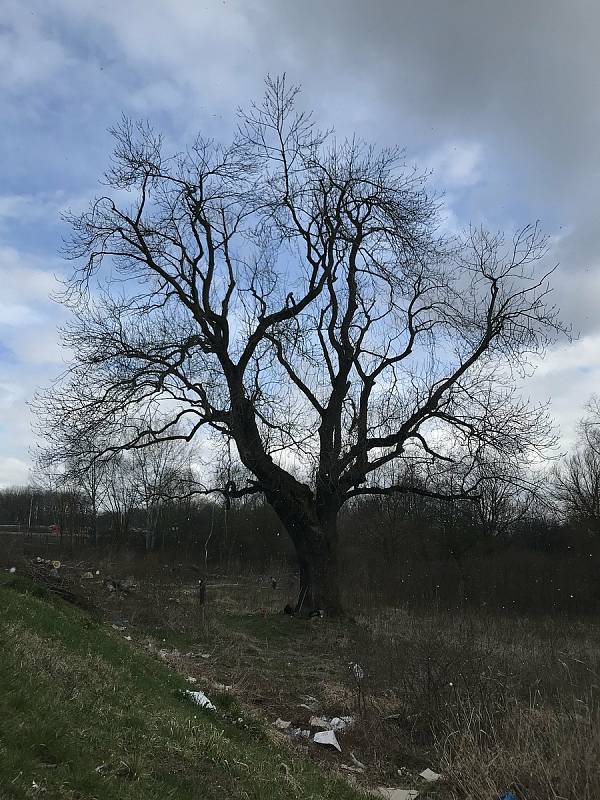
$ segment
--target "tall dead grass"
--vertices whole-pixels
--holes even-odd
[[[485,702],[474,704],[469,697],[463,698],[453,709],[452,716],[438,733],[438,743],[442,754],[441,767],[455,798],[478,800],[489,800],[510,789],[522,800],[597,800],[600,796],[600,710],[595,696],[583,698],[565,697],[563,703],[554,706],[537,704],[533,699],[528,705],[509,697],[503,706],[491,709]]]

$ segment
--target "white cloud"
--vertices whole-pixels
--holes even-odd
[[[21,327],[40,323],[44,318],[29,306],[18,303],[10,303],[0,300],[0,326]]]
[[[450,188],[457,188],[472,187],[481,180],[482,168],[483,149],[480,143],[474,142],[457,141],[447,143],[433,152],[429,158],[424,159],[426,165],[433,170],[435,180]]]
[[[28,464],[21,459],[9,456],[0,456],[0,488],[13,485],[24,485],[29,482],[30,468]]]
[[[585,406],[592,394],[598,393],[600,385],[600,333],[584,336],[572,343],[550,349],[537,365],[536,373],[525,384],[525,391],[535,400],[542,402],[550,400],[550,411],[560,427],[561,439],[564,447],[568,447],[575,441],[577,424],[584,414]]]
[[[26,300],[28,303],[39,302],[47,305],[51,294],[61,287],[56,275],[64,268],[62,264],[56,257],[44,258],[10,247],[0,245],[0,285],[2,289],[2,298],[3,302],[21,303]]]

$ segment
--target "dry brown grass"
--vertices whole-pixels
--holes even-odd
[[[596,800],[600,795],[600,715],[597,701],[580,699],[577,710],[567,701],[563,707],[520,703],[513,699],[492,713],[483,705],[474,705],[468,700],[456,709],[454,725],[448,725],[445,735],[440,737],[439,744],[442,753],[441,764],[450,785],[452,797],[482,800],[497,797],[502,790],[512,788],[519,797],[536,800]]]

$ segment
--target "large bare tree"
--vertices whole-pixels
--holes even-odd
[[[42,404],[44,426],[67,420],[77,431],[100,431],[103,441],[117,430],[116,447],[142,447],[161,439],[202,436],[204,430],[231,442],[250,478],[216,487],[231,497],[260,491],[275,510],[295,545],[300,571],[299,606],[340,612],[337,516],[342,505],[352,497],[410,492],[457,499],[474,496],[481,481],[481,461],[517,463],[545,444],[550,433],[544,409],[529,405],[515,390],[515,375],[545,348],[559,328],[554,309],[547,304],[549,271],[541,267],[547,245],[537,226],[525,227],[512,238],[474,228],[456,238],[442,236],[437,204],[421,175],[406,166],[401,151],[373,147],[318,130],[311,116],[297,109],[297,90],[269,78],[263,100],[240,113],[239,127],[229,147],[199,137],[187,151],[167,156],[161,138],[147,125],[124,121],[113,131],[116,145],[103,196],[97,197],[85,213],[70,218],[74,232],[67,253],[77,264],[64,298],[75,314],[64,338],[73,355],[72,367]],[[392,462],[410,462],[410,469],[384,470]],[[128,423],[149,412],[144,430]],[[156,427],[157,407],[169,421]]]

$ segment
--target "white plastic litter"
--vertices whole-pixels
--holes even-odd
[[[429,768],[427,768],[421,772],[420,776],[429,782],[436,782],[441,778],[441,774],[436,773]]]
[[[197,680],[195,677],[189,676],[186,678],[187,682],[192,683],[192,684],[197,682]]]
[[[355,720],[353,716],[345,716],[343,717],[335,717],[330,720],[330,727],[335,731],[340,732],[353,725]]]
[[[274,726],[280,730],[287,730],[291,725],[291,721],[285,721],[280,718],[278,718],[273,724]]]
[[[201,691],[194,691],[186,690],[186,694],[197,704],[201,707],[210,710],[216,710],[216,708],[206,695]]]
[[[417,790],[409,789],[404,789],[381,787],[379,787],[371,793],[377,797],[383,798],[386,800],[415,800],[418,796],[419,792]]]
[[[312,716],[309,721],[309,725],[313,727],[324,729],[328,729],[331,727],[328,721],[323,717]]]
[[[13,574],[16,573],[16,569],[15,567],[11,567],[9,570],[9,573]]]
[[[316,743],[324,745],[330,745],[336,748],[341,753],[341,748],[335,734],[334,730],[326,730],[314,734],[313,741]]]
[[[311,732],[307,729],[303,729],[299,727],[297,728],[289,727],[288,732],[292,737],[305,738],[310,738]]]

